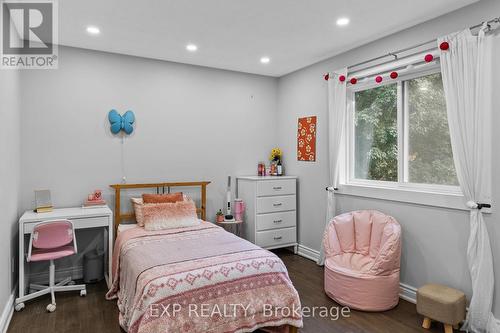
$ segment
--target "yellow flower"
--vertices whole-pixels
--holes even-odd
[[[282,154],[282,153],[281,149],[277,148],[273,148],[269,156],[269,160],[272,161],[278,158],[281,158]]]

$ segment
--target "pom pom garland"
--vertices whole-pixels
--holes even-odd
[[[358,79],[354,77],[350,78],[349,81],[345,75],[339,75],[338,78],[339,82],[343,83],[344,82],[348,80],[353,86],[354,85],[358,83]],[[444,41],[439,44],[439,49],[442,51],[448,51],[450,47],[450,46],[449,42]],[[424,62],[429,63],[435,60],[435,56],[431,53],[429,53],[424,56]],[[396,71],[394,71],[389,74],[390,79],[396,79],[399,77],[399,73]],[[375,77],[375,82],[380,83],[384,80],[383,76],[379,75]],[[324,80],[329,81],[330,77],[329,73],[325,73],[327,74],[324,74]],[[411,69],[414,65],[408,65],[407,69]],[[366,79],[361,80],[365,81]]]
[[[442,42],[439,47],[441,47],[439,48],[443,51],[445,51],[449,49],[449,43],[447,42]]]

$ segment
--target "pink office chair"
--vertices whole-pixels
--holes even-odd
[[[30,288],[38,291],[16,299],[16,304],[15,308],[17,312],[24,308],[24,302],[46,294],[51,294],[51,302],[47,307],[47,312],[54,312],[56,308],[55,296],[55,292],[64,291],[73,291],[80,290],[80,296],[86,296],[86,285],[73,285],[70,276],[55,285],[55,269],[54,260],[75,254],[77,253],[77,247],[73,224],[68,220],[53,220],[39,223],[35,225],[30,237],[30,243],[27,261],[50,261],[49,272],[49,285],[30,284]]]

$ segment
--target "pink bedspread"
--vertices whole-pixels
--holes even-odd
[[[185,332],[251,332],[259,328],[274,328],[279,331],[287,331],[287,325],[302,327],[299,296],[290,280],[285,266],[277,256],[227,232],[211,223],[202,222],[199,226],[148,232],[139,227],[120,232],[116,241],[113,260],[114,282],[106,297],[112,299],[118,298],[119,318],[121,327],[130,333]]]

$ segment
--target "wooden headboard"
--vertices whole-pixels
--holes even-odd
[[[195,182],[176,182],[133,184],[118,184],[110,185],[115,191],[114,225],[115,235],[119,224],[124,220],[129,220],[134,218],[134,213],[132,212],[121,213],[121,191],[129,189],[145,189],[156,188],[156,193],[159,194],[170,193],[170,189],[174,187],[200,187],[201,193],[201,206],[197,208],[197,212],[202,220],[206,220],[206,186],[211,183],[208,181],[199,181]]]

